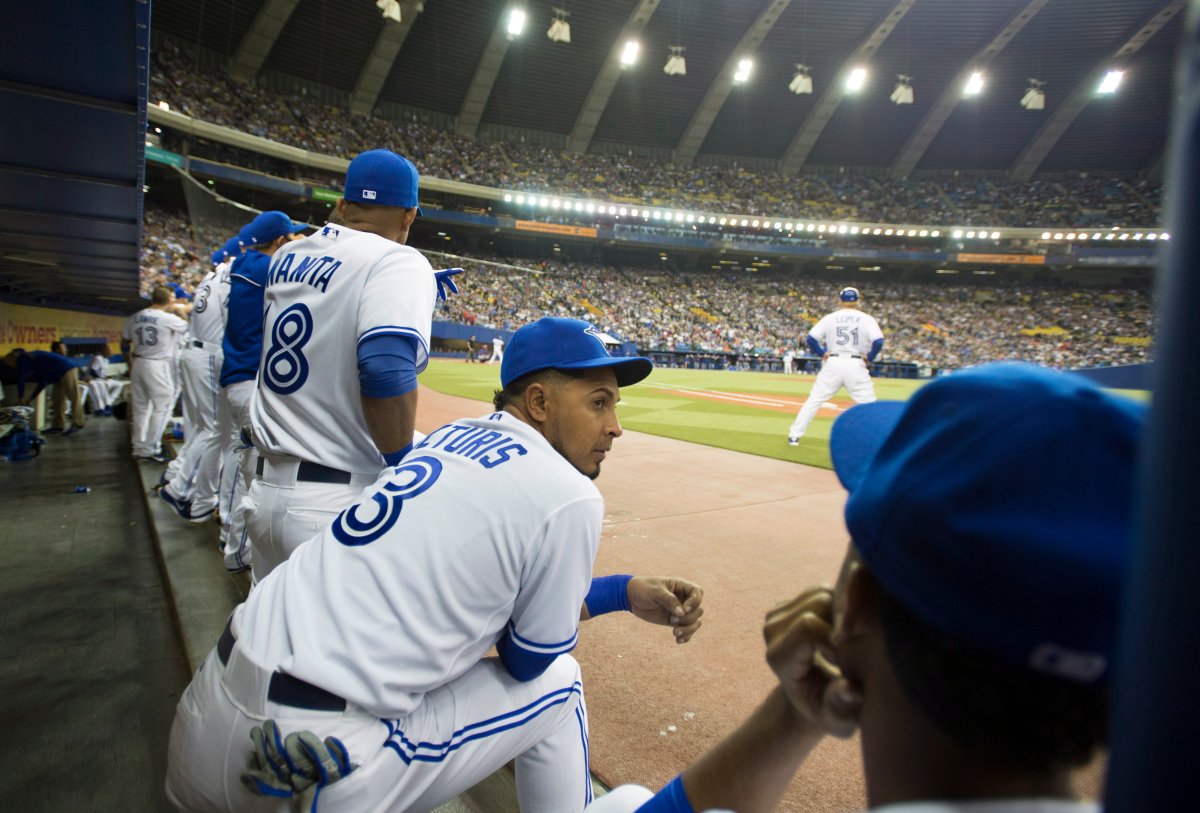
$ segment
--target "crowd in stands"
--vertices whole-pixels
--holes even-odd
[[[542,264],[539,273],[468,264],[461,293],[443,305],[436,318],[509,330],[542,315],[570,316],[596,322],[604,331],[645,351],[662,350],[782,356],[787,350],[805,356],[804,334],[822,315],[835,308],[839,283],[772,272],[697,271],[685,273],[647,268],[619,268],[554,261]],[[892,283],[880,279],[879,285],[852,281],[864,291],[864,309],[878,319],[887,339],[882,359],[947,370],[991,361],[1020,359],[1063,369],[1136,363],[1148,361],[1154,328],[1152,302],[1144,291],[1083,289],[1053,292],[1031,287],[993,287]]]
[[[208,259],[215,247],[205,252],[198,249],[186,214],[156,206],[147,201],[143,219],[143,241],[140,268],[139,295],[148,300],[154,287],[164,285],[173,288],[178,296],[189,297],[210,268]]]
[[[591,321],[621,340],[635,343],[641,351],[666,350],[781,356],[789,350],[804,356],[803,333],[833,306],[837,283],[768,271],[679,271],[640,267],[614,267],[565,261],[531,261],[510,257],[503,267],[430,255],[435,267],[462,264],[468,269],[459,294],[440,304],[436,319],[510,331],[543,315],[573,316]],[[864,309],[878,319],[887,337],[884,359],[938,368],[955,368],[1004,359],[1022,359],[1062,368],[1138,363],[1148,359],[1154,330],[1152,302],[1145,291],[1083,289],[1051,292],[1033,287],[993,287],[892,283],[881,277],[878,285],[854,281],[864,292]],[[179,295],[188,296],[207,270],[209,253],[194,243],[186,215],[147,205],[140,287],[145,297],[156,284],[174,287]]]
[[[531,191],[737,214],[945,226],[1083,227],[1112,225],[1158,227],[1161,221],[1162,187],[1146,180],[1075,175],[1023,183],[967,174],[901,180],[851,172],[817,173],[789,176],[725,164],[686,167],[630,156],[568,153],[533,144],[474,139],[414,122],[351,115],[348,111],[316,102],[305,94],[277,95],[257,86],[239,84],[223,75],[201,72],[180,48],[165,42],[154,53],[150,99],[166,101],[177,112],[304,149],[348,159],[363,150],[385,145],[411,158],[424,175],[516,191]]]

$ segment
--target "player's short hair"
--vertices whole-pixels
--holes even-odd
[[[1023,667],[994,656],[929,626],[898,600],[891,596],[864,566],[867,584],[876,596],[888,658],[909,701],[958,744],[968,749],[988,752],[1039,773],[1085,765],[1107,738],[1110,694],[1107,686],[1078,683]]]
[[[174,293],[172,289],[166,286],[157,286],[152,290],[151,302],[158,305],[171,303]]]
[[[520,400],[529,386],[536,383],[549,384],[561,383],[582,378],[588,374],[588,370],[559,369],[547,368],[530,373],[511,382],[505,388],[494,390],[493,405],[496,412],[503,411],[507,405]]]

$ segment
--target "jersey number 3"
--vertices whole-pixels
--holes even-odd
[[[436,457],[422,456],[404,462],[395,467],[389,480],[368,498],[349,507],[338,516],[332,526],[332,534],[342,544],[348,546],[361,546],[375,541],[392,528],[402,511],[405,500],[414,498],[428,490],[438,479],[442,471],[442,464]]]
[[[286,309],[277,317],[270,331],[271,343],[264,358],[264,382],[269,389],[281,395],[287,395],[295,392],[303,386],[309,374],[309,363],[302,351],[312,334],[313,322],[310,310],[303,304],[296,304]]]

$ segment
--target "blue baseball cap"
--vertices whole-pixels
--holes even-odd
[[[422,214],[418,204],[419,198],[418,188],[419,176],[416,167],[407,159],[387,149],[376,149],[361,153],[352,160],[348,168],[343,196],[345,200],[361,204],[411,208],[417,208],[418,215]]]
[[[1026,364],[990,364],[935,380],[918,390],[908,402],[876,402],[852,407],[833,424],[830,450],[837,475],[849,492],[844,517],[856,550],[886,591],[934,629],[1009,662],[1074,682],[1097,683],[1107,679],[1115,648],[1121,587],[1131,551],[1135,463],[1147,411],[1144,405],[1100,389],[1083,378]]]
[[[211,256],[212,264],[218,265],[230,256],[235,256],[241,252],[241,245],[237,235],[227,241]]]
[[[528,374],[545,369],[563,369],[574,370],[613,367],[619,387],[629,386],[646,378],[653,369],[652,361],[643,357],[615,357],[610,355],[596,327],[582,320],[559,317],[545,317],[517,329],[507,347],[501,365],[501,383],[505,388],[512,382]]]
[[[250,246],[270,243],[282,236],[302,231],[311,227],[306,224],[293,221],[287,214],[281,211],[265,211],[260,214],[239,232],[238,239],[243,246]]]
[[[860,300],[860,293],[855,287],[847,287],[842,289],[839,295],[840,299],[845,302],[855,302]]]

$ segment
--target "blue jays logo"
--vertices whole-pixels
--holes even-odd
[[[610,354],[607,346],[601,337],[599,330],[594,326],[590,326],[584,330],[585,334],[593,336],[600,344],[606,354]]]
[[[381,489],[371,494],[369,498],[354,504],[339,515],[332,525],[333,536],[343,545],[352,546],[366,545],[378,539],[392,528],[402,512],[404,501],[416,497],[428,490],[439,479],[443,465],[437,458],[422,456],[404,462],[393,470],[392,475]]]

